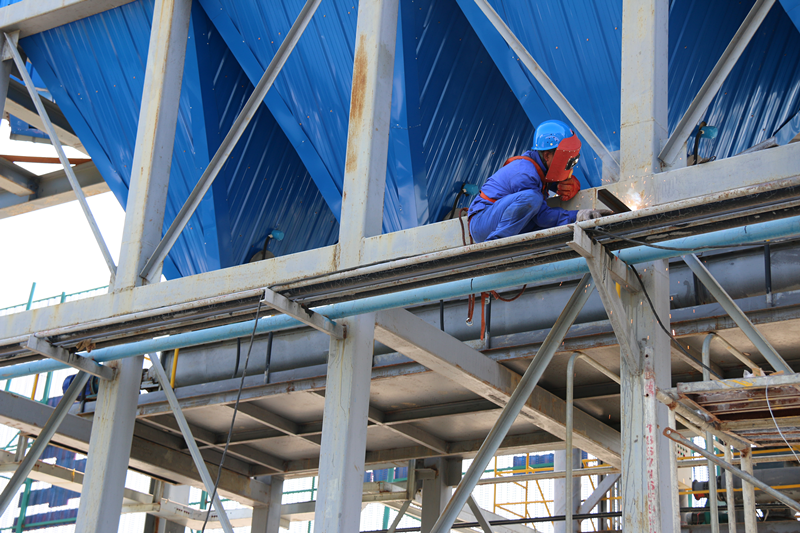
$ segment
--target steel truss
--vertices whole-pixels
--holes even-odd
[[[304,438],[321,447],[319,461],[293,471],[320,471],[319,505],[315,508],[317,531],[340,532],[357,530],[365,457],[367,421],[387,427],[386,416],[369,405],[372,347],[376,339],[504,408],[493,429],[478,450],[474,463],[431,530],[446,532],[467,503],[485,532],[492,528],[470,495],[489,459],[499,450],[515,447],[507,432],[519,413],[558,438],[570,436],[571,410],[561,419],[566,403],[535,387],[592,290],[597,288],[620,346],[623,423],[622,434],[576,410],[592,431],[575,434],[577,443],[621,470],[625,530],[670,531],[677,517],[676,496],[659,489],[674,472],[674,451],[655,428],[676,439],[661,399],[699,430],[722,437],[726,444],[741,444],[730,430],[695,417],[670,394],[669,337],[658,326],[669,322],[667,254],[644,256],[631,239],[652,244],[770,222],[768,237],[795,235],[800,211],[800,144],[689,168],[662,169],[662,162],[671,164],[698,116],[774,1],[758,1],[674,135],[666,139],[667,0],[625,0],[623,5],[622,126],[619,162],[603,145],[485,1],[475,1],[556,102],[595,146],[618,181],[606,189],[623,200],[628,189],[643,190],[653,206],[600,220],[464,247],[457,246],[458,220],[380,236],[398,0],[361,1],[359,7],[353,90],[354,120],[350,123],[339,245],[158,284],[162,262],[312,18],[319,0],[309,0],[200,182],[160,244],[164,207],[158,194],[167,188],[180,78],[161,68],[170,61],[182,65],[190,5],[186,0],[158,0],[147,63],[145,87],[120,264],[116,268],[92,218],[81,189],[17,50],[17,39],[124,4],[126,0],[26,0],[0,10],[0,26],[5,36],[4,60],[15,60],[115,279],[110,295],[0,318],[0,355],[9,360],[57,359],[104,377],[93,424],[65,412],[86,376],[76,379],[33,447],[40,451],[53,435],[73,448],[91,451],[85,486],[97,496],[82,499],[77,530],[109,529],[122,507],[122,476],[130,458],[109,456],[109,448],[132,440],[131,464],[152,462],[150,471],[211,488],[208,465],[217,459],[218,440],[190,427],[158,357],[151,356],[163,393],[192,457],[141,437],[143,432],[155,439],[153,426],[134,423],[143,352],[134,342],[172,333],[172,342],[188,344],[175,334],[240,322],[264,300],[277,312],[293,316],[266,319],[267,329],[297,325],[296,318],[331,336],[325,398],[325,424],[313,440],[297,425],[249,406],[250,415],[285,435]],[[401,310],[402,300],[346,314],[339,305],[467,279],[494,289],[520,283],[508,273],[525,271],[541,280],[564,276],[564,265],[586,275],[522,376]],[[253,478],[254,474],[283,474],[292,469],[264,452],[258,456],[265,471],[253,472],[242,463],[223,472],[219,489],[255,506],[262,524],[278,522],[264,511],[281,491]],[[692,254],[684,260],[776,369],[792,371]],[[451,452],[451,444],[423,431],[405,428],[404,434],[437,456]],[[742,470],[706,454],[708,459],[752,482],[749,444],[743,443]],[[98,347],[94,361],[75,354],[77,344],[91,338]],[[752,487],[745,490],[746,530],[752,530],[755,508]],[[624,263],[626,250],[648,264],[641,277]],[[15,474],[15,483],[29,474],[38,457],[31,451]],[[583,192],[570,206],[596,207],[597,190]],[[443,501],[442,480],[429,472],[423,482]],[[102,360],[102,350],[128,345],[134,351]],[[412,501],[416,494],[416,480],[393,496]],[[515,441],[529,448],[539,435]],[[219,517],[226,532],[232,527],[224,513]],[[309,305],[332,307],[306,312]],[[63,419],[74,427],[57,429]],[[549,409],[536,399],[552,402]],[[156,449],[165,459],[152,458]]]

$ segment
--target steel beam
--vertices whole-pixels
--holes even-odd
[[[23,168],[3,158],[0,158],[0,188],[18,196],[27,196],[35,194],[38,189],[37,176]]]
[[[43,339],[38,338],[32,335],[28,339],[28,341],[25,346],[32,351],[44,356],[61,362],[71,367],[106,380],[112,380],[114,377],[114,371],[112,368],[100,365],[88,357],[83,357],[59,347],[54,346]]]
[[[157,278],[163,261],[187,224],[206,193],[221,170],[252,119],[263,102],[265,97],[314,14],[321,0],[308,0],[303,8],[256,86],[200,178],[182,207],[138,275],[145,279],[152,281]]]
[[[658,158],[666,165],[671,165],[683,147],[689,135],[705,112],[736,63],[774,4],[775,0],[757,0],[733,37],[695,97],[673,131],[660,153]]]
[[[521,379],[519,375],[459,341],[404,310],[392,310],[379,313],[376,323],[376,340],[415,360],[426,367],[500,406],[508,405]],[[576,409],[576,445],[609,463],[618,466],[620,449],[619,435],[616,431],[583,412]],[[538,387],[525,397],[527,401],[521,411],[523,416],[538,426],[560,438],[565,437],[565,401]],[[544,352],[544,345],[539,351],[534,361]]]
[[[661,172],[661,166],[658,156],[662,143],[668,136],[667,93],[668,67],[668,36],[669,0],[624,0],[622,12],[621,110],[620,151],[620,181]]]
[[[434,451],[444,454],[446,454],[448,449],[447,442],[411,424],[400,424],[392,425],[385,422],[385,414],[376,408],[370,405],[368,417],[369,421],[377,425],[384,427]]]
[[[384,194],[386,177],[391,109],[391,100],[398,11],[398,0],[373,0],[359,4],[358,18],[343,191],[339,244],[340,250],[339,269],[353,268],[362,264],[362,248],[364,238],[382,234]]]
[[[143,91],[138,123],[121,245],[118,275],[113,287],[114,291],[128,290],[143,284],[139,271],[160,240],[166,205],[185,58],[192,0],[161,0],[156,2],[150,37]],[[159,269],[154,279],[157,283],[161,278]]]
[[[264,425],[281,433],[281,434],[300,438],[319,447],[319,441],[314,437],[303,436],[302,431],[297,423],[275,414],[252,403],[243,402],[239,404],[239,413],[250,417]],[[229,407],[234,407],[230,404]]]
[[[445,475],[446,463],[444,459],[438,458],[424,461],[424,468],[432,469],[435,475],[423,478],[421,500],[422,505],[421,520],[421,533],[431,533],[434,529],[436,523],[447,504],[450,496],[450,489],[445,482]],[[457,510],[460,512],[463,505]]]
[[[19,31],[21,38],[46,31],[129,3],[133,0],[24,0],[0,9],[0,31],[4,32]]]
[[[44,426],[28,452],[25,456],[0,495],[0,516],[4,513],[10,503],[16,496],[18,491],[57,431],[60,425],[68,415],[69,409],[83,390],[90,376],[85,373],[79,373],[73,380]]]
[[[250,533],[279,533],[279,529],[281,524],[281,504],[283,492],[284,479],[279,476],[272,476],[265,479],[259,479],[264,483],[269,485],[269,500],[268,505],[259,507],[254,507],[252,517]]]
[[[348,333],[344,340],[331,339],[329,352],[319,469],[319,489],[315,514],[315,530],[319,533],[343,533],[359,530],[362,486],[365,468],[366,436],[374,336],[375,318],[373,312],[344,320]]]
[[[560,91],[493,8],[487,0],[474,0],[478,6],[493,26],[562,112],[573,127],[580,134],[603,161],[604,172],[607,168],[614,181],[618,181],[620,174],[619,163],[616,159]]]
[[[324,316],[309,309],[296,302],[292,301],[280,294],[265,287],[263,301],[266,305],[299,321],[317,330],[327,334],[332,337],[340,340],[344,338],[344,328],[340,325]]]
[[[595,507],[606,495],[620,478],[622,474],[616,473],[612,474],[606,475],[603,480],[599,482],[597,486],[593,491],[581,504],[575,514],[590,514]]]
[[[772,346],[759,330],[755,327],[722,287],[694,254],[682,255],[682,258],[686,264],[737,324],[742,331],[777,372],[782,371],[787,374],[795,373]]]
[[[213,495],[213,504],[219,515],[222,528],[226,533],[233,533],[232,527],[219,497],[214,481],[209,473],[191,430],[170,385],[169,379],[161,364],[159,357],[155,354],[150,354],[150,359],[156,372],[157,378],[160,383],[186,442],[188,446],[196,467],[200,473],[206,492]]]
[[[28,196],[18,196],[12,193],[0,191],[0,219],[6,218],[77,200],[63,169],[36,178],[36,193]],[[111,191],[93,163],[87,162],[73,168],[84,195],[88,197]]]

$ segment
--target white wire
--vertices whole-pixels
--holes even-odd
[[[770,405],[768,395],[768,391],[769,385],[767,384],[765,388],[766,401],[767,405],[769,411],[774,424],[778,432],[794,456],[797,462],[800,463],[800,459],[795,452],[792,446],[785,437],[782,432],[778,425],[773,413]]]

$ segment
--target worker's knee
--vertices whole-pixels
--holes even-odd
[[[514,194],[515,198],[507,208],[502,218],[507,220],[512,219],[520,220],[518,219],[528,218],[537,212],[541,206],[542,199],[542,195],[534,191],[528,190],[524,190]]]

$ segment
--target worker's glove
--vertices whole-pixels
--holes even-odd
[[[578,211],[576,221],[581,222],[595,219],[614,214],[613,211],[606,209],[593,210],[591,209],[584,209]]]
[[[568,201],[575,197],[577,193],[581,190],[580,183],[577,178],[573,176],[568,179],[557,184],[557,192],[562,201]]]

